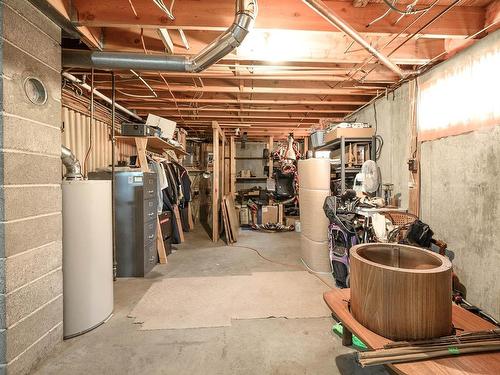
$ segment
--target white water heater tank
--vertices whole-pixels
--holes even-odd
[[[64,337],[69,338],[82,334],[91,330],[106,321],[113,311],[113,262],[112,227],[112,204],[111,181],[93,181],[63,181],[62,185],[63,207],[63,283],[64,315]]]

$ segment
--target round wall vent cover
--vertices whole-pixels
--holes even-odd
[[[31,102],[37,105],[42,105],[46,103],[47,99],[47,91],[44,84],[38,78],[32,77],[27,77],[24,82],[24,90],[26,95]]]

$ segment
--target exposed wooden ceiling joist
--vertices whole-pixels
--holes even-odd
[[[232,23],[234,16],[234,0],[205,1],[193,0],[178,1],[174,8],[175,20],[171,20],[157,8],[152,1],[134,1],[134,6],[139,17],[134,16],[127,1],[73,0],[73,6],[78,9],[77,24],[82,26],[105,27],[179,28],[185,30],[211,30],[220,31],[224,30]],[[259,0],[259,15],[256,22],[256,28],[267,29],[278,29],[332,31],[333,27],[312,11],[300,1],[278,0]],[[340,15],[359,32],[367,31],[372,33],[384,34],[392,34],[401,31],[401,24],[394,24],[399,15],[395,14],[385,18],[374,24],[367,30],[365,26],[388,10],[385,4],[369,4],[365,7],[359,8],[353,6],[350,2],[325,0],[326,4]],[[481,7],[471,7],[456,7],[434,24],[425,30],[422,35],[429,37],[438,36],[453,36],[464,37],[484,27],[485,8]],[[430,11],[429,17],[436,15],[443,9],[444,5],[439,5]],[[424,22],[415,24],[408,32],[415,32]]]

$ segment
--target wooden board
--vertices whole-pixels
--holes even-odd
[[[194,222],[192,208],[192,203],[191,201],[188,205],[188,222],[189,228],[190,230],[194,230]]]
[[[166,264],[167,262],[167,257],[165,247],[164,245],[162,232],[160,224],[159,217],[157,217],[157,239],[156,237],[157,245],[157,250],[160,264]]]
[[[420,375],[427,374],[454,375],[477,374],[500,374],[500,353],[481,353],[442,358],[438,359],[390,365],[389,367],[399,374],[409,374]],[[353,333],[358,337],[371,349],[379,349],[392,341],[373,332],[367,329],[354,319],[349,310],[348,302],[350,299],[350,289],[332,289],[331,291],[324,293],[324,300],[334,314],[342,323],[345,329]],[[458,334],[475,331],[495,329],[497,327],[460,307],[454,304],[452,306],[452,320]]]
[[[225,199],[227,210],[229,222],[231,229],[232,236],[235,242],[238,240],[239,222],[236,212],[234,198],[232,194],[226,194]]]
[[[117,141],[123,143],[135,146],[138,138],[141,142],[146,144],[145,148],[150,151],[156,153],[161,154],[165,151],[170,150],[174,151],[177,156],[185,156],[189,154],[180,148],[170,144],[162,139],[157,137],[143,137],[121,136],[116,136]]]
[[[182,224],[179,210],[177,205],[173,205],[173,210],[175,218],[178,228],[180,240],[181,244],[182,243],[185,241],[184,234],[182,227]]]
[[[226,204],[225,199],[223,196],[221,203],[221,209],[224,227],[224,230],[227,244],[230,244],[234,242],[233,238],[232,237],[231,230],[228,219]]]

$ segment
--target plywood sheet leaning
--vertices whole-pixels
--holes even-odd
[[[236,213],[234,198],[232,194],[227,194],[224,198],[228,215],[229,223],[231,230],[232,237],[234,240],[234,242],[237,242],[238,238],[239,224],[239,220]]]

